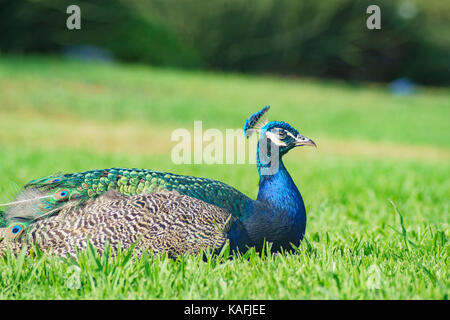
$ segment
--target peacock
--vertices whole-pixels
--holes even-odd
[[[191,252],[195,253],[207,248],[219,249],[228,241],[232,249],[243,251],[251,247],[261,250],[265,242],[271,242],[273,251],[292,249],[292,245],[298,245],[303,238],[306,226],[306,212],[302,197],[282,160],[283,156],[296,146],[316,146],[315,142],[302,135],[288,123],[280,121],[267,121],[266,114],[270,106],[266,106],[246,119],[244,126],[244,134],[247,138],[254,133],[259,134],[256,153],[256,164],[259,175],[259,189],[256,201],[225,183],[210,179],[144,169],[114,168],[50,176],[29,181],[13,202],[6,204],[0,236],[0,254],[6,250],[17,252],[24,248],[28,249],[37,244],[42,250],[55,253],[61,256],[75,255],[76,251],[87,246],[88,240],[101,253],[108,242],[115,251],[118,247],[127,248],[135,243],[136,250],[152,249],[155,253],[166,251],[172,256]]]

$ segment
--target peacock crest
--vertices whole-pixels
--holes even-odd
[[[268,123],[267,114],[266,114],[270,107],[268,105],[264,107],[259,111],[251,115],[246,121],[244,125],[244,134],[246,138],[248,138],[256,131],[258,132]]]

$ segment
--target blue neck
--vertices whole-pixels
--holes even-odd
[[[303,200],[298,189],[284,165],[283,161],[280,158],[279,163],[279,168],[277,172],[271,175],[264,175],[260,173],[259,178],[259,190],[257,198],[257,201],[265,204],[274,209],[283,211],[290,217],[294,219],[300,218],[296,215],[303,209],[304,209]]]
[[[297,246],[303,237],[306,225],[306,213],[302,197],[294,182],[285,167],[280,157],[278,169],[267,175],[263,174],[263,166],[257,158],[257,164],[259,175],[259,191],[256,201],[251,200],[247,203],[244,215],[241,219],[242,225],[246,228],[234,228],[237,230],[231,232],[230,239],[236,243],[240,248],[242,243],[251,243],[258,248],[262,246],[264,239],[273,243],[273,250],[278,250],[281,246],[285,249],[291,249],[290,242]]]

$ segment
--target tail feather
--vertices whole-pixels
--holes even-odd
[[[64,176],[52,176],[31,181],[26,185],[21,193],[17,196],[13,202],[0,205],[1,206],[6,206],[6,210],[4,214],[4,220],[7,225],[18,222],[22,223],[26,225],[33,222],[38,219],[54,214],[63,208],[67,208],[78,205],[83,198],[87,197],[86,192],[81,191],[76,188],[76,183],[70,179]]]
[[[11,221],[18,220],[32,220],[41,214],[39,209],[44,199],[49,199],[51,195],[46,194],[39,190],[34,188],[29,188],[20,193],[13,202],[2,204],[0,206],[7,206],[6,214],[6,218]]]

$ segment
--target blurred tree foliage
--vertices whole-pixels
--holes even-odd
[[[450,1],[436,0],[393,0],[387,1],[365,0],[152,0],[145,1],[135,0],[122,1],[112,0],[98,2],[88,1],[45,0],[11,1],[0,0],[1,7],[0,22],[1,31],[0,48],[3,52],[53,52],[65,45],[87,43],[107,48],[119,59],[146,62],[152,64],[252,72],[277,73],[291,75],[340,78],[350,80],[391,81],[400,77],[406,77],[420,83],[438,85],[450,84]],[[82,9],[82,31],[69,31],[65,28],[66,8],[69,4],[78,4]],[[382,30],[368,30],[366,26],[366,7],[376,3],[381,9]]]
[[[88,45],[100,47],[109,51],[119,59],[127,61],[138,61],[158,65],[181,66],[198,66],[197,55],[185,45],[180,42],[175,34],[164,24],[153,22],[146,18],[133,6],[119,0],[87,1],[63,0],[0,0],[0,51],[8,53],[58,53],[65,49]],[[66,21],[69,16],[66,12],[67,6],[77,4],[81,10],[81,30],[67,30]]]

